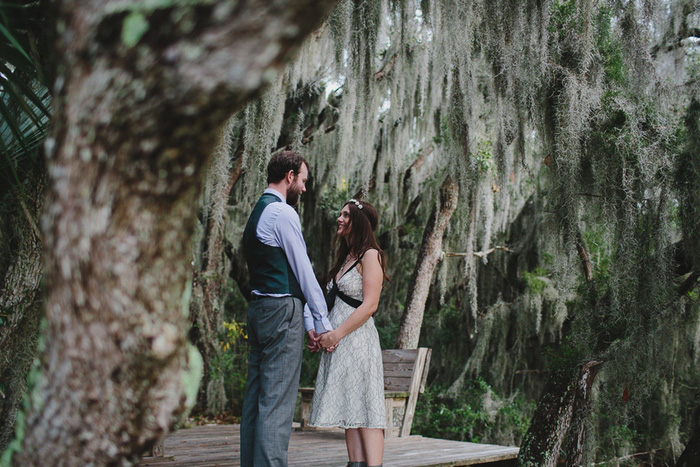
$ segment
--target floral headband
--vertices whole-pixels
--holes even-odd
[[[354,203],[354,204],[358,209],[362,209],[363,207],[363,206],[360,202],[353,198],[351,199],[349,199],[347,203]]]

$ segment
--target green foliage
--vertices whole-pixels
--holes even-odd
[[[624,425],[612,425],[605,430],[603,439],[604,441],[599,447],[602,459],[612,459],[609,463],[603,462],[602,466],[634,465],[638,465],[638,460],[632,459],[628,459],[629,464],[624,463],[620,465],[618,458],[623,458],[635,452],[636,448],[640,440],[640,435],[636,431],[629,427]]]
[[[208,362],[210,372],[209,377],[212,381],[222,376],[226,398],[229,402],[233,416],[240,416],[245,390],[248,360],[247,330],[245,322],[248,304],[233,280],[228,279],[223,283],[226,295],[226,300],[224,305],[223,330],[219,337],[220,351]]]
[[[239,416],[241,412],[245,389],[247,370],[248,347],[246,343],[245,323],[235,322],[224,322],[225,334],[220,340],[221,345],[220,352],[214,356],[209,363],[210,373],[210,381],[222,376],[227,400],[231,401],[231,409],[234,415]]]
[[[45,74],[40,63],[41,55],[43,51],[35,38],[39,36],[37,29],[46,26],[43,24],[45,12],[39,3],[26,4],[22,2],[5,2],[0,5],[0,154],[0,176],[3,182],[0,186],[0,196],[8,190],[16,189],[24,195],[22,181],[27,167],[37,163],[36,156],[36,149],[47,135],[51,113],[49,92],[45,85]]]
[[[315,387],[315,381],[321,356],[321,352],[310,352],[305,349],[302,356],[302,366],[300,380],[300,387]]]
[[[443,144],[447,147],[450,143],[450,125],[449,121],[446,117],[442,117],[440,121],[439,128],[439,134],[433,137],[433,142],[437,144]]]
[[[551,3],[551,14],[550,21],[548,25],[548,29],[551,34],[556,34],[562,32],[580,32],[581,23],[576,16],[577,6],[577,2],[574,0],[557,0]]]
[[[550,38],[553,58],[558,65],[571,70],[575,70],[584,63],[590,50],[586,50],[585,35],[586,19],[581,17],[582,3],[575,0],[556,0],[551,3],[550,19],[547,26]]]
[[[525,271],[521,274],[528,288],[533,293],[538,294],[542,294],[543,290],[547,286],[547,282],[541,278],[544,277],[548,277],[548,272],[543,268],[539,266],[531,271]]]
[[[579,365],[585,360],[589,352],[587,347],[584,343],[577,340],[568,335],[564,337],[563,341],[558,345],[548,347],[545,351],[547,357],[547,368],[550,373],[563,372],[573,373],[574,369],[578,369]]]
[[[468,397],[458,402],[446,399],[442,399],[436,394],[436,390],[432,388],[422,395],[417,404],[416,413],[414,420],[413,431],[424,436],[465,441],[480,442],[484,429],[489,423],[489,416],[484,410],[481,400],[483,393],[472,391],[469,396],[478,396],[471,403],[467,401]]]
[[[464,319],[463,312],[456,307],[454,298],[436,309],[429,307],[426,309],[423,327],[423,333],[426,339],[434,349],[443,348],[448,348],[455,345],[456,340],[463,334]]]
[[[123,22],[121,34],[121,39],[124,45],[128,47],[134,47],[149,29],[149,24],[144,15],[144,14],[138,11],[133,11],[127,15]]]
[[[386,349],[394,348],[398,334],[399,327],[400,323],[394,320],[395,321],[389,321],[380,325],[375,322],[379,336],[381,348]]]
[[[348,190],[348,185],[346,181],[338,188],[329,186],[324,189],[316,207],[324,217],[330,219],[334,219],[338,217],[341,209],[344,204],[351,196]]]
[[[227,321],[244,323],[246,319],[248,303],[243,295],[240,291],[235,281],[229,278],[228,277],[224,283],[224,287],[226,292],[226,299],[224,307],[224,319]],[[243,329],[240,333],[244,334]]]
[[[596,230],[592,229],[583,232],[583,238],[588,252],[594,278],[598,284],[605,284],[609,275],[609,270],[613,260],[611,246],[606,238],[604,230]]]
[[[487,140],[483,140],[477,144],[477,150],[475,153],[471,153],[470,156],[475,163],[477,167],[479,172],[484,173],[488,172],[489,170],[493,170],[492,149],[491,141]]]
[[[444,396],[444,388],[437,386],[430,387],[418,398],[412,431],[423,436],[473,442],[513,442],[517,444],[527,430],[529,419],[534,407],[517,393],[509,399],[501,399],[483,379],[479,378],[468,382],[461,393],[455,398]]]
[[[601,56],[604,60],[605,74],[606,78],[611,82],[620,85],[624,85],[627,78],[627,70],[620,43],[613,36],[612,24],[614,17],[610,8],[603,6],[599,8],[596,22],[598,34],[597,37],[597,46]]]

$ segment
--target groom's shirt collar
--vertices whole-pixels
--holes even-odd
[[[278,196],[282,201],[286,203],[286,198],[283,194],[276,190],[272,188],[266,188],[264,192],[266,194],[272,194]]]

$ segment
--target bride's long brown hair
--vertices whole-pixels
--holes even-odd
[[[378,244],[374,235],[376,229],[378,224],[378,215],[376,210],[370,203],[357,199],[357,202],[362,206],[362,210],[352,201],[346,202],[343,207],[348,206],[349,210],[349,225],[350,231],[347,237],[343,237],[337,236],[336,260],[335,264],[329,273],[329,280],[335,277],[340,270],[347,255],[349,254],[355,258],[361,258],[364,253],[370,249],[374,249],[378,250],[380,258],[380,263],[385,280],[389,280],[385,270],[385,254]]]

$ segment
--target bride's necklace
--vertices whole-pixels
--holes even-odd
[[[348,263],[350,262],[352,256],[348,255],[342,265],[340,269],[341,276],[345,271],[345,268]]]

